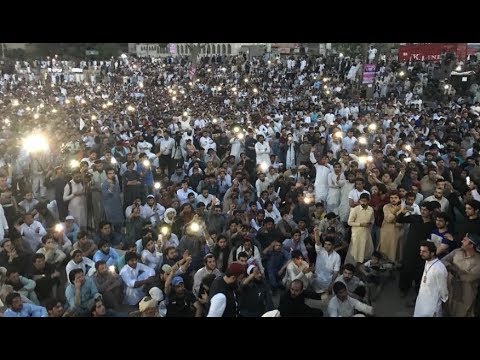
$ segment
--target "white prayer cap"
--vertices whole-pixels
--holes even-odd
[[[280,312],[279,310],[271,310],[273,311],[269,311],[263,314],[262,317],[281,317]]]

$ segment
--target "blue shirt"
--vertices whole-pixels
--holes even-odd
[[[101,250],[96,250],[98,251],[94,254],[93,261],[96,262],[100,260],[104,260],[106,262],[107,266],[116,265],[117,261],[118,261],[119,257],[118,253],[112,248],[110,248],[108,254],[103,253]]]
[[[454,247],[454,241],[451,241],[446,238],[445,235],[449,234],[453,236],[451,237],[454,237],[448,230],[443,233],[441,233],[437,230],[439,229],[434,229],[431,234],[434,235],[435,235],[441,238],[441,244],[446,245],[447,247],[446,251],[438,255],[439,260],[440,259],[447,255],[450,251],[451,252]]]
[[[151,166],[147,168],[141,163],[143,162],[139,162],[137,165],[137,171],[139,174],[143,172],[145,172],[145,173],[141,180],[143,186],[144,185],[153,185],[153,175],[151,170]]]
[[[290,258],[288,253],[283,249],[280,251],[271,251],[267,256],[267,263],[268,275],[272,274],[274,279],[277,273],[282,267],[289,259]]]
[[[305,259],[308,259],[308,252],[305,245],[303,241],[299,240],[296,244],[292,239],[287,239],[283,241],[282,246],[285,251],[290,255],[291,251],[296,250],[300,250]]]
[[[22,309],[18,312],[14,311],[9,308],[4,313],[4,317],[48,317],[48,313],[46,308],[41,306],[36,305],[27,303],[23,303],[22,305]]]
[[[78,233],[80,230],[79,226],[75,223],[73,223],[72,227],[70,231],[71,232],[65,233],[68,239],[70,239],[72,243],[75,243],[77,241],[77,237]]]
[[[70,283],[68,285],[65,291],[65,294],[68,306],[69,309],[81,312],[89,312],[94,299],[95,294],[99,293],[99,292],[93,280],[89,277],[85,277],[85,283],[81,286],[80,291],[80,305],[77,307],[75,304],[75,285]]]

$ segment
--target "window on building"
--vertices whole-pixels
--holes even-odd
[[[210,54],[211,52],[211,50],[210,45],[207,45],[207,54]]]
[[[225,55],[226,53],[226,45],[224,44],[222,44],[222,54]]]
[[[229,54],[230,56],[231,52],[231,44],[228,44],[227,47],[227,54]]]
[[[219,43],[217,46],[217,54],[221,54],[221,47]]]

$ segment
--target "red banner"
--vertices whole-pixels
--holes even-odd
[[[401,45],[398,51],[399,61],[403,62],[406,61],[440,61],[441,55],[450,52],[456,55],[457,59],[462,60],[466,59],[467,53],[467,43],[420,43],[416,44],[411,44]]]

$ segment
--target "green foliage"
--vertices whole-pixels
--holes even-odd
[[[363,45],[363,43],[332,43],[332,49],[336,51],[338,53],[342,53],[346,56],[348,56],[352,57],[356,55],[358,55],[362,53]]]
[[[5,52],[5,57],[21,61],[25,60],[27,58],[26,53],[27,52],[23,49],[6,49]]]
[[[85,54],[86,50],[95,50],[99,51],[98,59],[105,59],[113,56],[115,57],[128,50],[128,46],[127,43],[39,43],[37,44],[33,44],[29,47],[31,48],[30,55],[33,58],[50,56],[51,57],[57,55],[64,59],[85,59],[86,55]]]

